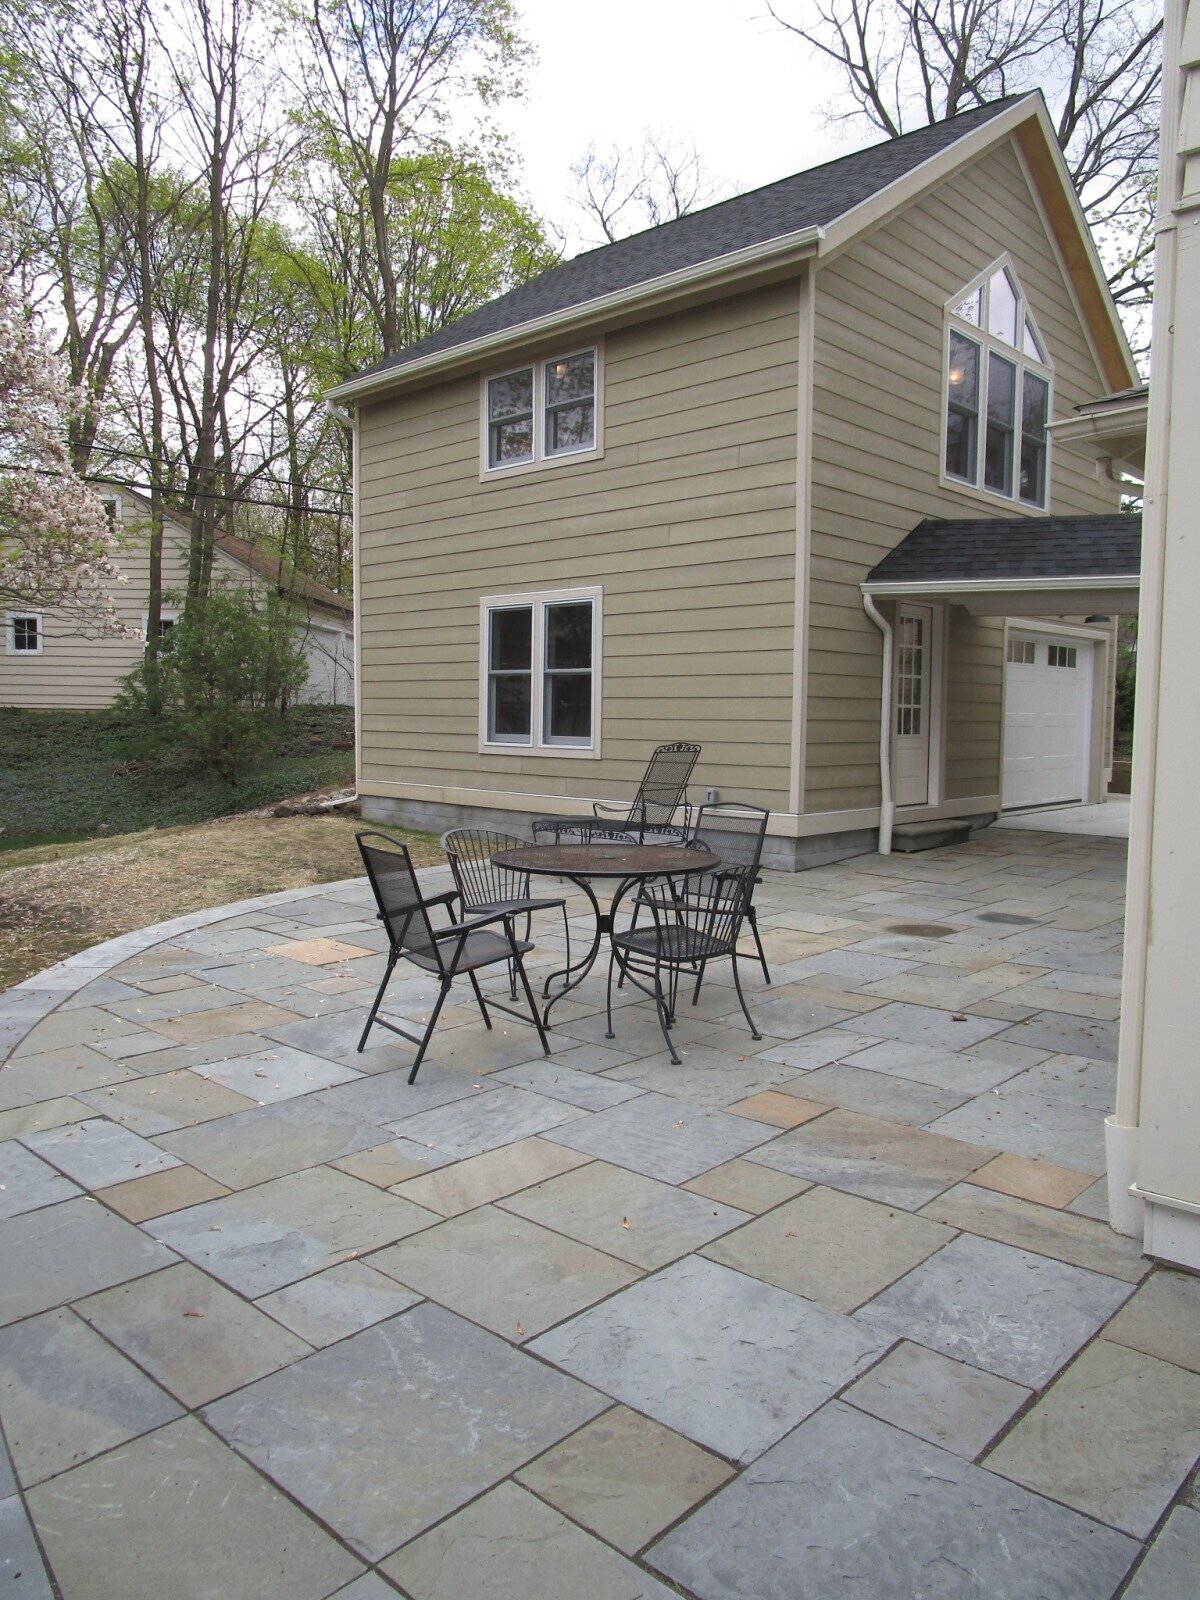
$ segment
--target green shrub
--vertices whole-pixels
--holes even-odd
[[[158,645],[152,668],[148,655],[126,678],[117,702],[118,713],[136,719],[146,748],[174,747],[188,758],[207,764],[229,784],[236,784],[246,768],[269,755],[279,744],[280,720],[307,676],[307,664],[296,630],[301,618],[272,591],[257,597],[247,588],[215,588],[205,599],[189,601],[177,623]],[[157,670],[160,714],[150,715],[149,670]]]

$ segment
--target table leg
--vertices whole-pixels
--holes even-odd
[[[612,911],[602,912],[598,901],[587,879],[564,873],[563,877],[574,884],[585,894],[591,905],[595,919],[595,928],[591,944],[581,961],[554,972],[546,978],[543,989],[543,999],[549,996],[551,984],[560,978],[566,980],[561,989],[548,999],[543,1011],[543,1026],[549,1026],[549,1013],[552,1006],[581,983],[595,964],[604,935],[612,933],[613,921]]]

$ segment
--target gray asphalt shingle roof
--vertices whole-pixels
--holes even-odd
[[[358,375],[398,368],[416,360],[522,324],[809,227],[827,225],[988,122],[1024,97],[1015,95],[843,157],[581,255],[560,264]]]
[[[1124,514],[955,520],[926,519],[911,532],[869,573],[867,582],[973,582],[1004,579],[1114,577],[1132,576],[1140,572],[1141,515]]]

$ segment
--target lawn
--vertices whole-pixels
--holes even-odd
[[[362,869],[353,834],[363,824],[351,818],[238,816],[197,825],[18,851],[0,856],[0,990],[66,956],[115,935],[194,911],[253,896],[361,875]],[[388,830],[405,839],[418,866],[445,860],[433,836]]]
[[[297,793],[354,783],[354,749],[333,747],[353,739],[353,713],[348,707],[299,706],[280,722],[279,745],[232,786],[210,771],[164,751],[148,757],[137,727],[109,712],[0,710],[0,851],[40,842],[55,843],[100,834],[127,834],[243,813]]]

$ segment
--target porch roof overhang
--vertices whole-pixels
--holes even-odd
[[[954,521],[926,519],[869,573],[861,588],[864,595],[923,603],[953,603],[976,615],[1067,616],[1137,612],[1140,577],[1140,517],[1133,514]]]
[[[1144,481],[1148,416],[1148,388],[1141,387],[1079,406],[1075,415],[1050,422],[1047,430],[1056,442],[1099,463],[1114,480],[1129,479]]]

